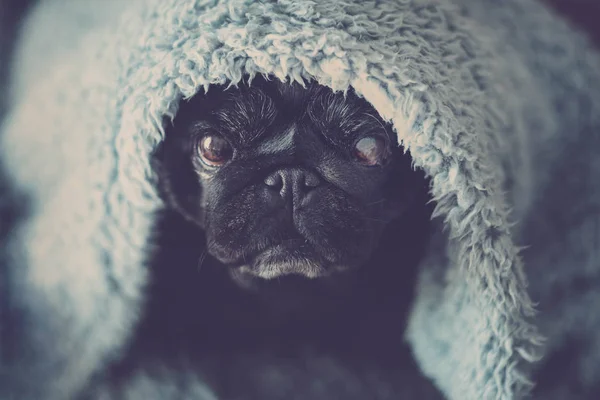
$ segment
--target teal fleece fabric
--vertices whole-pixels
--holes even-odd
[[[263,74],[290,81],[315,80],[339,92],[352,88],[393,125],[400,142],[431,180],[436,232],[421,271],[405,337],[423,373],[450,399],[519,399],[529,394],[538,375],[553,358],[548,356],[572,341],[581,344],[572,367],[580,384],[589,389],[600,380],[600,261],[600,57],[584,37],[535,0],[262,0],[87,0],[44,0],[26,22],[11,78],[11,109],[1,129],[0,159],[13,187],[29,198],[30,213],[14,230],[7,245],[8,269],[5,285],[12,310],[17,310],[28,328],[22,339],[27,350],[2,378],[5,391],[9,380],[28,381],[31,393],[18,398],[72,399],[126,346],[144,305],[148,241],[155,213],[160,207],[149,156],[164,138],[164,123],[176,114],[179,102],[215,84],[235,84],[247,75]],[[126,398],[169,398],[184,384],[186,398],[212,399],[215,395],[192,370],[140,375],[126,390]],[[539,396],[546,399],[571,390],[557,381],[557,389]],[[321,373],[334,373],[330,364]]]

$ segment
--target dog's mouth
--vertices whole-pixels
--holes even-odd
[[[299,235],[294,235],[294,237],[281,240],[257,251],[252,256],[246,255],[243,262],[236,265],[231,266],[232,272],[237,277],[256,278],[267,280],[294,275],[305,278],[313,279],[328,276],[337,271],[345,269],[339,266],[329,258],[322,255],[315,245]]]
[[[357,267],[363,260],[362,253],[352,257],[353,252],[338,248],[338,240],[318,235],[312,235],[310,231],[293,225],[281,226],[271,230],[264,236],[256,236],[251,243],[232,251],[230,246],[218,245],[214,242],[209,248],[211,254],[228,267],[232,275],[252,279],[270,280],[287,276],[295,276],[311,279],[325,277]]]
[[[249,273],[253,273],[256,276],[265,279],[272,279],[287,275],[298,275],[310,278],[316,278],[328,275],[328,262],[323,257],[319,256],[312,245],[307,241],[303,239],[290,239],[269,248],[257,255],[247,267]]]

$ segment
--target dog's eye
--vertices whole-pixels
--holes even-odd
[[[377,136],[368,136],[362,138],[356,142],[354,149],[354,156],[362,165],[370,166],[381,165],[385,163],[389,154],[386,141],[382,138]]]
[[[233,153],[233,149],[227,140],[217,135],[209,135],[201,138],[198,143],[197,150],[202,161],[209,166],[221,166],[231,159]]]

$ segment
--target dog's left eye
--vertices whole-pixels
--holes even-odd
[[[375,166],[384,164],[389,154],[386,141],[382,138],[377,136],[368,136],[362,138],[356,142],[354,149],[354,157],[362,164],[368,166]]]
[[[233,155],[233,150],[229,142],[220,136],[216,135],[209,135],[201,138],[198,143],[197,148],[198,153],[202,161],[209,166],[221,166],[231,159]]]

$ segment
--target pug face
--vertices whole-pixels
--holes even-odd
[[[249,84],[244,83],[235,88],[212,87],[207,94],[199,94],[181,104],[158,155],[161,165],[161,180],[167,202],[187,218],[199,225],[205,233],[207,252],[239,278],[266,280],[288,276],[318,278],[358,268],[370,258],[386,225],[406,212],[417,197],[414,187],[422,184],[422,177],[412,169],[410,159],[399,146],[391,129],[368,103],[351,91],[344,95],[312,82],[305,86],[257,78]]]

